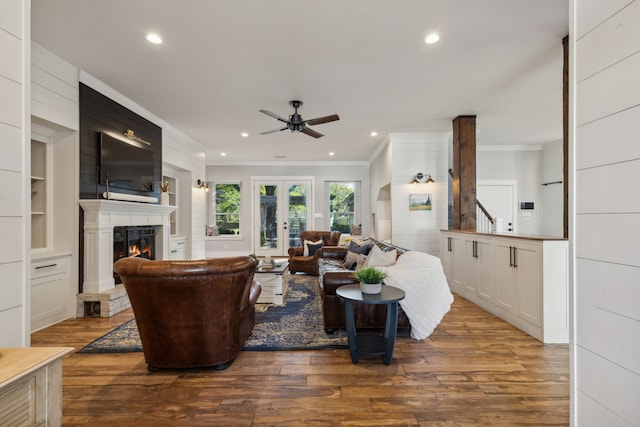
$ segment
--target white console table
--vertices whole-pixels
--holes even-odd
[[[58,426],[62,425],[62,357],[75,349],[64,347],[32,347],[28,348],[0,348],[0,424],[5,425],[35,425]]]

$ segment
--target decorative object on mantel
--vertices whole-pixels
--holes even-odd
[[[382,288],[382,281],[387,277],[387,273],[380,270],[372,266],[367,267],[354,271],[353,276],[360,281],[360,289],[363,294],[377,294],[381,292]]]
[[[167,181],[162,181],[159,185],[159,187],[161,191],[160,200],[160,204],[163,205],[169,205],[169,196],[168,192],[169,188],[169,182]]]
[[[414,175],[412,181],[409,183],[413,184],[417,184],[422,183],[430,184],[435,183],[435,180],[433,180],[430,174],[426,175],[427,179],[423,182],[422,180],[426,177],[423,173],[420,172]]]

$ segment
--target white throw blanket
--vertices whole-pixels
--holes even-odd
[[[399,257],[395,265],[386,267],[376,267],[389,274],[383,283],[405,290],[406,298],[399,303],[406,314],[411,324],[411,337],[417,340],[423,340],[429,336],[437,326],[448,311],[453,301],[453,296],[450,291],[440,259],[424,252],[408,251]]]

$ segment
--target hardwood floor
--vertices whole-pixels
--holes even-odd
[[[71,354],[64,359],[63,386],[63,425],[156,426],[224,425],[229,426],[277,426],[300,425],[323,426],[389,426],[393,425],[462,426],[569,425],[569,358],[567,345],[544,345],[457,295],[453,307],[431,337],[424,341],[416,341],[404,336],[398,337],[392,363],[385,367],[378,358],[364,358],[356,365],[352,364],[347,350],[272,352],[243,352],[226,371],[201,370],[148,373],[142,353],[114,354]],[[71,319],[33,334],[32,346],[73,346],[77,349],[134,316],[130,310],[108,319]]]

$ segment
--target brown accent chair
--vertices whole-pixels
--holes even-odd
[[[303,247],[291,247],[288,251],[289,257],[288,264],[290,273],[302,272],[317,276],[319,273],[318,267],[319,251],[310,256],[304,256],[304,240],[313,241],[323,240],[323,246],[337,246],[339,243],[341,231],[313,231],[307,230],[300,233],[300,237]]]
[[[261,286],[253,280],[256,264],[250,257],[243,256],[192,261],[153,261],[137,257],[122,258],[114,264],[114,271],[120,276],[130,299],[139,331],[146,363],[150,371],[166,368],[186,368],[209,367],[224,369],[230,365],[241,350],[255,324],[255,304],[261,292]]]

